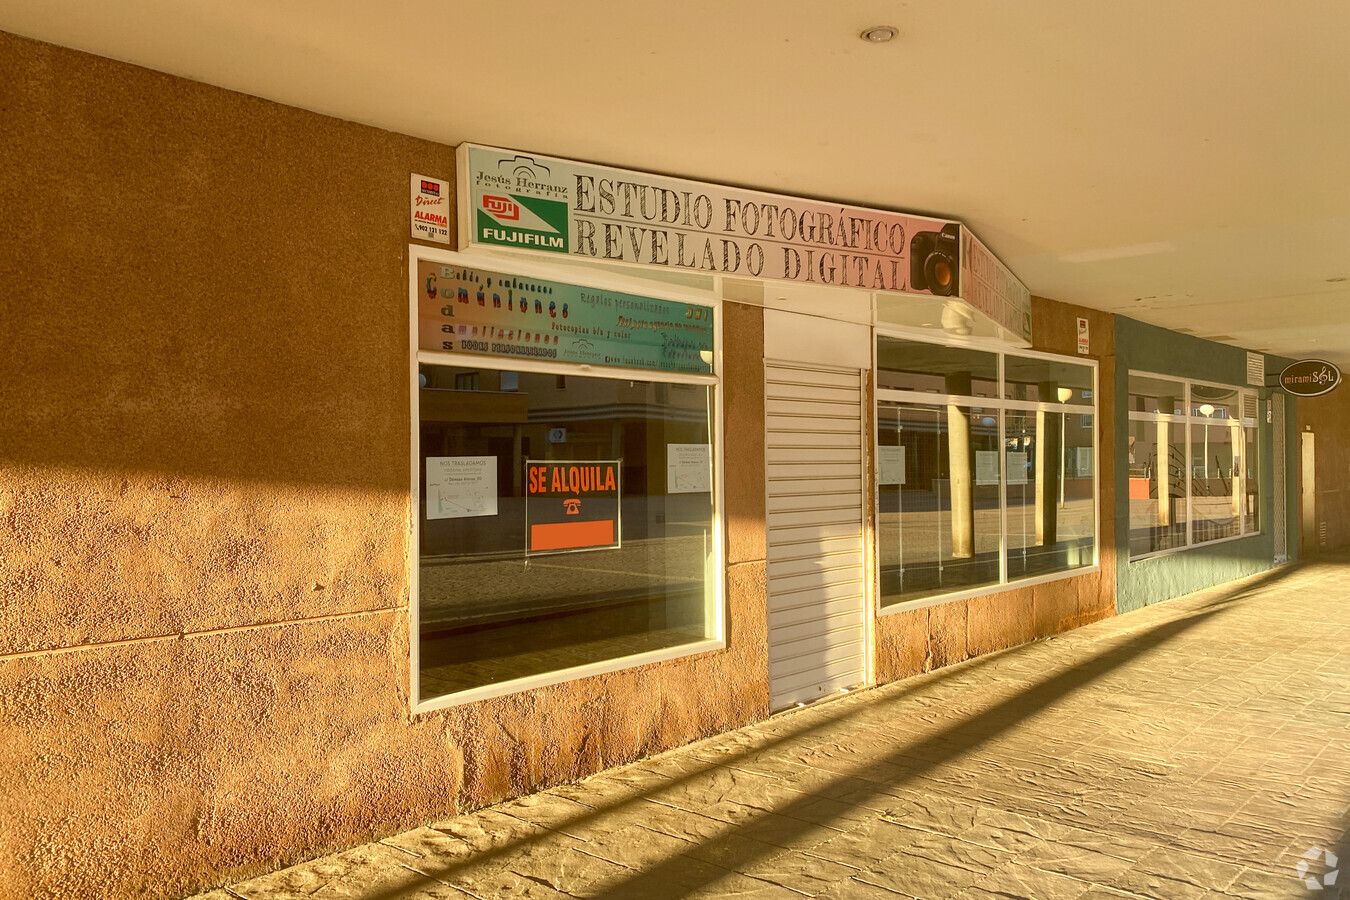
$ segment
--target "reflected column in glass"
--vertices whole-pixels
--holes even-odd
[[[883,605],[999,582],[999,471],[996,418],[992,411],[975,412],[967,406],[929,406],[910,404],[880,404],[879,409],[878,486],[878,534],[880,565],[880,591]],[[958,441],[951,438],[953,430],[960,432]]]
[[[1008,536],[1008,579],[1012,580],[1092,565],[1095,558],[1095,497],[1093,489],[1093,459],[1094,417],[1088,414],[1011,410],[1006,412],[1004,450]]]
[[[1191,491],[1192,539],[1196,544],[1239,534],[1239,497],[1234,465],[1234,431],[1240,431],[1237,422],[1196,423],[1191,426],[1192,440]]]

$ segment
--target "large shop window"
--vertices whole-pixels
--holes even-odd
[[[879,336],[877,349],[878,395],[878,448],[877,459],[880,591],[883,606],[1056,575],[1096,564],[1095,366],[1053,357],[1014,355]]]
[[[634,339],[603,326],[589,333],[584,353],[626,355],[630,363],[649,351],[654,369],[671,351],[671,341],[651,332],[675,322],[706,322],[706,350],[686,354],[710,376],[679,381],[661,372],[606,373],[602,364],[559,374],[559,366],[457,353],[420,353],[418,371],[418,693],[422,702],[449,695],[482,696],[698,650],[719,636],[716,509],[715,387],[711,374],[711,309],[691,317],[651,299],[643,309],[655,322]],[[568,328],[608,324],[614,309],[586,305],[606,293],[588,287],[568,301]],[[492,339],[464,344],[510,353],[519,333],[510,327],[467,325]],[[472,303],[456,312],[454,328],[483,317]],[[532,330],[530,284],[525,287],[531,344],[541,343]],[[483,281],[507,277],[456,269]],[[546,312],[537,327],[548,335]],[[641,317],[629,310],[625,323]]]
[[[1130,554],[1134,558],[1259,532],[1259,477],[1256,421],[1259,402],[1257,393],[1233,387],[1132,372],[1129,377],[1129,431],[1128,444],[1130,528]]]

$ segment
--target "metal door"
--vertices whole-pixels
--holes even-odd
[[[773,709],[809,702],[865,681],[867,668],[867,588],[864,531],[864,370],[768,358],[765,366],[770,695]],[[800,335],[808,341],[821,333],[809,317],[792,316],[806,321],[791,329],[766,327],[766,356],[787,356]],[[852,339],[862,336],[864,352],[870,333],[858,328]]]

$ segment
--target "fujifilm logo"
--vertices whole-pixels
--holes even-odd
[[[512,244],[550,250],[566,250],[566,240],[560,235],[550,235],[484,226],[481,230],[480,237],[483,242],[495,244]]]

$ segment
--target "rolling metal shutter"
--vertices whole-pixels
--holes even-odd
[[[811,701],[864,681],[867,654],[866,627],[863,483],[864,464],[862,424],[863,372],[766,360],[766,442],[770,690],[773,710]]]

